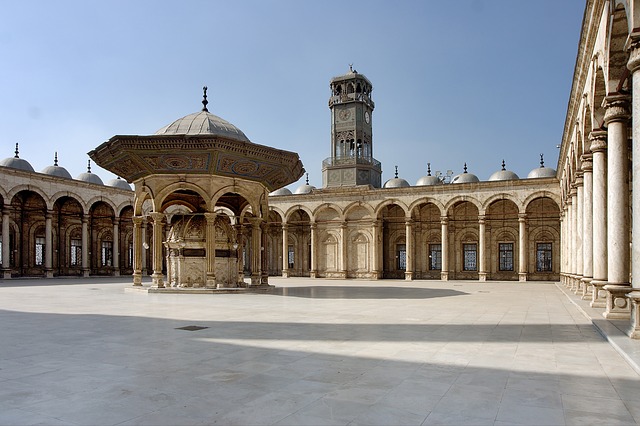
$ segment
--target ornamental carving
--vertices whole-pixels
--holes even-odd
[[[606,98],[606,109],[605,113],[604,120],[607,125],[612,122],[621,121],[625,121],[630,118],[630,114],[628,110],[628,102],[626,97],[612,97],[612,99]]]

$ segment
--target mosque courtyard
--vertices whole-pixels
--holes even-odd
[[[270,278],[276,289],[270,294],[153,294],[127,291],[131,277],[72,279],[22,279],[0,282],[0,424],[130,425],[253,424],[303,425],[540,424],[636,424],[640,419],[640,378],[637,374],[640,344],[622,335],[613,322],[593,317],[610,341],[602,335],[587,316],[589,306],[553,282],[401,281],[355,281]]]

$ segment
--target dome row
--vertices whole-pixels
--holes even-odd
[[[18,151],[18,144],[16,144],[15,156],[4,159],[0,161],[0,166],[36,173],[35,171],[29,162],[23,159],[19,158]],[[45,167],[40,173],[61,178],[69,179],[73,179],[70,173],[63,167],[58,165],[57,154],[56,153],[53,165]],[[90,159],[89,161],[87,171],[77,176],[76,180],[99,185],[105,185],[100,177],[98,175],[91,173],[90,164]],[[118,177],[117,179],[112,179],[107,182],[105,186],[109,186],[131,191],[132,189],[128,183]]]

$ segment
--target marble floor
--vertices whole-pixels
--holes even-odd
[[[126,291],[130,278],[0,280],[0,424],[131,425],[253,424],[302,425],[397,425],[468,424],[490,425],[635,424],[640,420],[640,377],[555,283],[539,283],[448,281],[344,281],[271,278],[276,290],[271,294],[150,294]]]

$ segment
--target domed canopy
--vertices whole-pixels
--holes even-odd
[[[72,179],[72,177],[68,171],[64,167],[58,166],[57,151],[54,158],[54,163],[52,166],[48,166],[43,169],[41,173],[63,178]]]
[[[95,174],[91,173],[90,163],[89,159],[88,164],[87,172],[82,173],[76,177],[76,180],[87,182],[99,185],[104,185],[104,184],[100,177]]]
[[[18,143],[16,144],[15,156],[4,159],[0,162],[0,166],[7,167],[30,172],[34,172],[35,171],[28,161],[19,158]]]
[[[430,163],[428,163],[428,171],[427,175],[422,177],[416,182],[416,186],[428,186],[439,185],[443,183],[437,176],[432,176],[431,174]]]
[[[130,185],[124,180],[123,180],[118,177],[119,178],[112,179],[107,182],[106,185],[109,186],[131,191],[132,189]]]
[[[540,154],[540,167],[535,169],[531,170],[527,177],[528,178],[541,178],[556,177],[556,172],[554,169],[550,168],[544,166],[544,161],[543,154]]]
[[[206,111],[201,111],[196,113],[190,114],[177,120],[155,132],[155,135],[203,135],[218,136],[244,142],[250,142],[246,135],[234,125],[219,117]]]
[[[292,193],[288,188],[284,187],[270,193],[269,192],[269,196],[275,196],[292,195]]]
[[[515,173],[506,169],[504,159],[502,162],[502,169],[493,173],[489,178],[489,181],[497,181],[514,180],[518,180],[519,176]]]
[[[312,192],[312,190],[316,189],[315,187],[309,184],[308,173],[306,175],[306,183],[298,187],[294,192],[294,194],[307,194]]]
[[[383,186],[383,188],[397,188],[410,187],[410,184],[404,179],[398,177],[398,168],[396,165],[395,170],[395,177],[386,181]]]
[[[461,174],[457,175],[453,178],[451,182],[452,184],[467,183],[474,183],[479,182],[479,180],[477,176],[473,174],[467,172],[467,166],[465,162],[464,167],[464,172]]]

